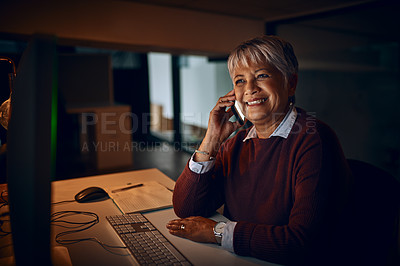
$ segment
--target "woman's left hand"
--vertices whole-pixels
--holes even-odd
[[[174,235],[192,240],[192,241],[210,243],[217,243],[214,235],[213,228],[217,222],[213,220],[198,216],[188,217],[189,218],[170,220],[166,226],[170,233]]]

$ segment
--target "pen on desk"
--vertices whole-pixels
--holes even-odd
[[[136,184],[134,185],[125,187],[113,190],[110,192],[114,193],[127,190],[134,188],[143,186],[143,184]]]

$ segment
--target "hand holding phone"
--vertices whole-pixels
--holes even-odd
[[[240,110],[240,109],[238,105],[237,101],[235,101],[235,103],[231,108],[232,111],[237,122],[238,120],[240,124],[240,125],[244,125],[245,121],[245,117]]]

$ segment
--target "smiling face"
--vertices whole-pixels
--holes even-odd
[[[269,64],[260,64],[254,63],[247,66],[240,65],[234,69],[232,77],[233,81],[236,99],[238,101],[245,116],[249,120],[257,127],[269,128],[277,122],[281,120],[288,110],[289,102],[288,97],[294,95],[296,84],[295,79],[289,82],[286,81],[284,77],[276,68]]]

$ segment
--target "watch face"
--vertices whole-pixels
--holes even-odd
[[[215,230],[217,233],[221,233],[222,234],[224,230],[225,224],[224,222],[220,222],[216,224],[215,229]]]

